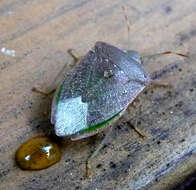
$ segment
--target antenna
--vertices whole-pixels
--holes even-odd
[[[98,34],[97,25],[97,20],[96,16],[97,10],[96,12],[97,7],[97,3],[96,0],[91,1],[94,2],[93,7],[94,7],[93,12],[93,18],[92,19],[94,23],[95,27],[95,36],[96,34],[95,38],[96,40],[98,36],[97,32]]]
[[[142,56],[142,60],[143,58],[147,58],[150,59],[148,58],[158,57],[162,55],[172,54],[180,56],[187,58],[189,58],[189,56],[185,54],[175,52],[171,51],[167,51],[163,52],[150,55],[146,55]]]
[[[130,38],[130,24],[128,18],[128,17],[125,10],[125,6],[122,5],[121,7],[123,12],[124,18],[127,26],[128,38],[128,48],[129,50]]]

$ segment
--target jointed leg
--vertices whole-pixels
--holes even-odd
[[[79,57],[75,55],[74,56],[73,49],[68,49],[67,51],[73,59],[76,64],[80,59],[80,57]]]
[[[132,127],[135,131],[137,133],[138,133],[139,136],[144,139],[145,138],[147,138],[147,136],[143,134],[143,132],[136,127],[138,122],[138,118],[136,118],[136,122],[134,126],[133,124]]]
[[[54,80],[51,86],[53,86],[58,87],[56,86],[60,83],[58,82],[61,82],[62,77],[65,75],[65,71],[70,69],[66,67],[69,65],[65,65],[58,74],[56,78]],[[52,91],[46,92],[41,90],[34,87],[33,86],[32,91],[43,95],[48,96],[54,93],[55,91],[55,89],[50,90]],[[72,51],[73,51],[73,49],[69,49],[66,51],[70,54],[74,61],[74,63],[78,62],[80,58],[74,55]]]
[[[146,139],[146,135],[144,135],[142,131],[137,128],[138,119],[138,115],[140,115],[141,111],[141,106],[140,104],[138,113],[136,113],[136,121],[134,125],[131,124],[132,127],[139,136],[144,139],[145,137]],[[130,110],[129,106],[127,110],[128,112],[130,115]]]
[[[112,128],[111,126],[109,130],[106,134],[106,135],[102,141],[98,146],[94,152],[90,155],[86,161],[86,176],[87,178],[91,176],[91,170],[90,161],[96,156],[106,143],[108,139],[109,135],[110,136],[112,129]]]
[[[33,86],[32,91],[43,95],[48,96],[54,93],[55,91],[55,89],[52,90],[48,92],[43,91],[38,89],[34,87]]]

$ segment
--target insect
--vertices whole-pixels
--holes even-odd
[[[151,79],[148,73],[144,70],[141,57],[138,52],[130,50],[124,51],[116,47],[104,42],[96,42],[95,47],[85,55],[73,69],[73,70],[66,75],[63,81],[57,89],[53,99],[51,117],[51,121],[54,126],[55,132],[58,137],[71,136],[71,140],[76,140],[91,136],[99,132],[99,129],[108,124],[120,116],[141,92],[150,85],[158,82]]]
[[[107,126],[119,118],[128,107],[145,88],[152,84],[157,84],[164,85],[166,84],[151,79],[148,73],[144,69],[142,63],[142,57],[138,52],[131,50],[124,51],[114,46],[104,42],[96,42],[95,46],[83,57],[80,60],[76,66],[65,77],[57,89],[53,98],[51,116],[51,122],[54,126],[55,134],[61,137],[70,136],[72,140],[77,140],[97,134]],[[173,53],[178,55],[188,57],[185,55],[168,51],[156,55],[168,54]],[[89,162],[95,155],[94,153],[87,161],[87,171],[89,168]],[[69,52],[76,62],[79,59],[70,52]],[[38,91],[35,88],[34,91]]]
[[[104,42],[96,42],[94,48],[87,53],[72,70],[72,71],[67,74],[57,89],[53,98],[51,116],[51,123],[54,124],[54,128],[56,135],[61,137],[70,136],[72,140],[77,140],[91,136],[96,134],[102,130],[120,117],[127,108],[145,88],[152,84],[166,85],[155,80],[152,80],[149,75],[144,69],[142,63],[142,58],[138,52],[131,50],[124,51],[116,47]],[[89,170],[89,159],[87,160],[87,170]],[[164,52],[163,54],[174,53],[172,52]],[[78,59],[72,54],[71,54],[76,61]],[[182,53],[177,55],[185,56]]]
[[[152,81],[149,76],[144,70],[141,64],[141,60],[139,54],[134,51],[129,51],[125,52],[113,46],[103,42],[97,42],[94,48],[85,55],[70,73],[68,73],[61,85],[59,87],[53,99],[52,108],[51,121],[54,125],[55,132],[57,136],[71,136],[72,140],[84,138],[95,133],[106,124],[110,122],[121,114],[127,107],[145,87],[149,85]]]

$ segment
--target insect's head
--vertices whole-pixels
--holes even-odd
[[[142,58],[140,54],[136,51],[132,50],[127,50],[126,52],[127,54],[130,58],[135,60],[136,62],[141,64],[142,62]]]

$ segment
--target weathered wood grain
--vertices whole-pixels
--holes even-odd
[[[15,51],[15,56],[10,56],[0,53],[0,189],[17,190],[70,189],[89,189],[93,190],[128,189],[168,189],[172,187],[190,173],[196,169],[196,68],[195,62],[196,58],[196,25],[195,21],[196,13],[196,5],[194,0],[163,0],[133,1],[119,0],[114,1],[104,0],[95,1],[85,0],[70,1],[56,0],[45,1],[41,0],[0,0],[0,49],[5,48]],[[145,61],[145,67],[155,78],[166,81],[172,84],[173,88],[162,88],[148,89],[140,96],[136,109],[132,107],[132,115],[127,113],[115,124],[108,143],[95,159],[92,164],[94,174],[91,179],[84,179],[85,169],[84,162],[88,156],[102,140],[101,135],[76,142],[70,142],[67,138],[63,141],[62,145],[63,154],[61,162],[47,169],[35,172],[29,171],[23,171],[16,166],[14,159],[14,154],[19,145],[29,138],[37,135],[50,133],[52,127],[48,119],[44,117],[42,113],[50,108],[51,98],[46,98],[31,92],[31,88],[35,86],[48,89],[56,75],[64,65],[72,61],[66,50],[73,47],[77,54],[81,56],[87,52],[99,39],[125,49],[129,47],[140,52],[144,55],[170,50],[188,54],[190,59],[170,55]],[[136,117],[140,121],[138,127],[149,137],[143,141],[132,129],[130,125],[136,123]],[[124,4],[131,25],[130,38],[128,42],[126,25],[121,8]],[[136,110],[142,104],[142,111],[139,115]]]

